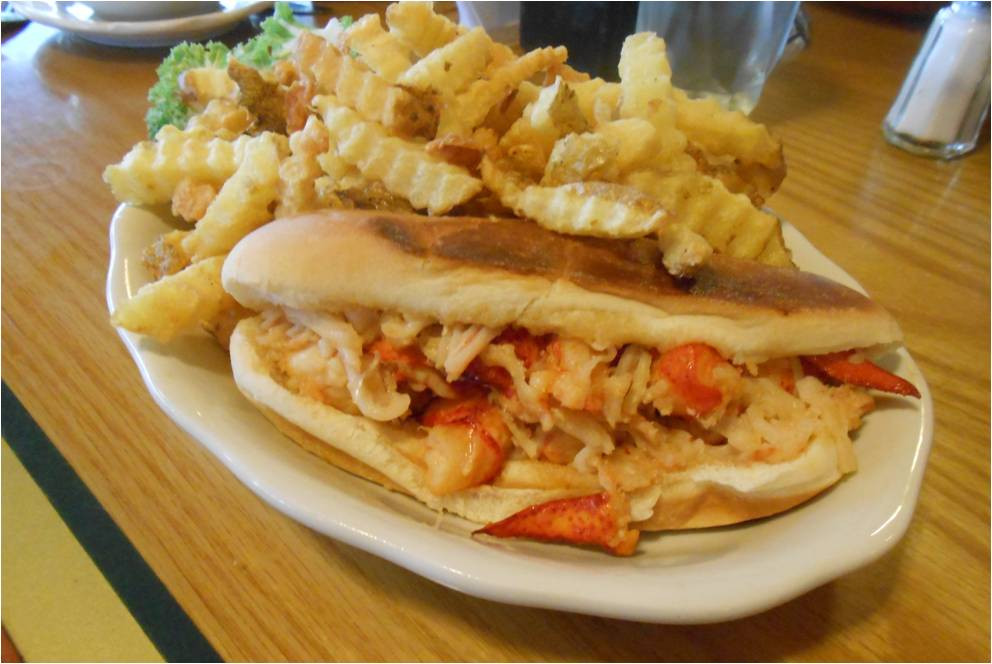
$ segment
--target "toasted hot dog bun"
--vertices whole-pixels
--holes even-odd
[[[223,287],[245,306],[256,309],[274,305],[313,310],[333,309],[348,305],[431,316],[442,323],[473,323],[496,328],[514,324],[537,333],[553,332],[593,344],[616,345],[635,343],[663,350],[692,341],[706,343],[737,363],[887,345],[902,339],[898,325],[885,310],[857,292],[817,275],[716,255],[690,279],[675,279],[663,269],[659,249],[648,241],[620,242],[562,236],[525,221],[466,218],[435,218],[364,211],[327,211],[271,223],[246,236],[232,251],[223,266]]]

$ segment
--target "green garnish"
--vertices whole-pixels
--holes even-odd
[[[148,92],[150,107],[146,115],[146,123],[151,139],[165,125],[172,125],[183,129],[193,112],[183,100],[179,88],[179,78],[182,73],[193,68],[212,67],[226,69],[230,57],[257,69],[268,69],[278,61],[290,56],[295,38],[302,32],[309,29],[296,20],[288,2],[276,2],[273,14],[261,23],[261,33],[231,49],[219,42],[200,44],[184,42],[174,47],[157,69],[158,80]],[[338,19],[342,29],[349,27],[354,21],[349,15]]]
[[[178,80],[181,73],[189,69],[201,67],[225,68],[229,51],[226,45],[216,42],[209,42],[205,44],[194,44],[183,42],[174,47],[156,70],[159,81],[149,90],[148,99],[151,105],[146,115],[146,123],[150,137],[154,137],[161,127],[170,124],[180,128],[184,128],[192,110],[181,99]]]

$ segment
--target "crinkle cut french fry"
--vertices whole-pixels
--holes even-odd
[[[119,164],[107,166],[102,177],[119,201],[134,205],[153,205],[169,202],[179,182],[188,177],[195,181],[219,185],[233,174],[242,160],[249,137],[240,137],[234,141],[212,138],[209,131],[198,129],[183,131],[168,124],[159,131],[154,141],[143,141],[135,145]]]
[[[688,139],[712,155],[729,155],[747,162],[761,164],[770,168],[777,168],[782,160],[782,143],[773,137],[765,126],[751,120],[741,112],[724,109],[715,99],[690,99],[683,90],[674,89],[673,94],[676,104],[677,125]]]
[[[485,119],[491,109],[503,100],[515,89],[520,87],[538,72],[567,59],[567,50],[563,47],[548,47],[533,50],[490,70],[486,78],[474,81],[468,86],[467,90],[448,103],[442,110],[439,134],[452,133],[467,133],[481,124]]]
[[[437,110],[426,100],[416,96],[402,88],[391,84],[350,57],[342,54],[332,45],[325,43],[323,51],[313,64],[312,71],[316,81],[317,91],[322,94],[333,94],[342,103],[354,109],[366,119],[381,123],[391,131],[409,136],[433,137],[437,121]]]
[[[316,116],[310,116],[304,128],[290,136],[289,143],[292,154],[279,165],[278,202],[275,212],[276,217],[289,216],[316,209],[319,205],[314,181],[325,173],[318,161],[319,156],[329,150],[329,139],[327,129]]]
[[[378,14],[369,14],[352,24],[344,33],[344,39],[347,47],[356,51],[360,60],[390,83],[395,83],[399,78],[412,64],[406,48],[395,35],[383,30]]]
[[[651,122],[657,130],[662,146],[659,160],[664,162],[683,155],[687,139],[677,127],[675,102],[672,97],[671,68],[667,58],[664,40],[649,31],[627,36],[624,42],[618,67],[621,83],[620,116],[624,118],[644,118]]]
[[[273,218],[270,207],[278,195],[279,163],[288,150],[287,137],[267,132],[252,139],[246,148],[244,159],[236,172],[222,187],[193,232],[184,239],[183,248],[194,262],[210,256],[226,253],[245,235]]]
[[[781,142],[773,137],[764,125],[754,122],[738,111],[726,110],[713,99],[689,99],[685,92],[675,88],[673,94],[676,104],[678,127],[686,136],[702,171],[720,179],[731,191],[747,194],[758,207],[777,190],[785,176],[786,169]]]
[[[211,322],[224,309],[234,304],[233,298],[223,290],[220,275],[225,256],[215,256],[193,264],[176,273],[146,285],[114,312],[111,318],[113,324],[133,332],[151,336],[162,342],[167,342],[180,334],[194,329],[197,325]]]
[[[487,187],[498,194],[502,203],[523,217],[530,218],[546,228],[563,233],[601,237],[622,238],[639,237],[656,232],[667,220],[666,211],[656,202],[632,187],[599,182],[574,183],[551,187],[528,185],[485,156],[480,166],[482,177]]]
[[[616,167],[623,174],[639,168],[648,168],[654,163],[661,148],[660,141],[655,127],[649,121],[639,118],[625,118],[600,124],[595,128],[595,133],[601,136],[610,144],[614,146],[617,154],[616,161]]]
[[[422,92],[433,91],[449,97],[459,92],[482,73],[489,59],[489,46],[492,42],[483,28],[477,27],[427,55],[404,72],[397,81],[399,85]]]
[[[386,21],[390,31],[412,51],[419,57],[423,57],[432,51],[441,47],[452,41],[465,30],[445,17],[437,14],[433,10],[430,2],[407,1],[392,3],[386,10]]]
[[[757,259],[766,253],[778,265],[791,265],[787,250],[782,246],[778,219],[754,207],[746,196],[729,192],[720,181],[695,172],[688,172],[663,175],[648,171],[637,171],[626,177],[623,181],[654,198],[674,215],[678,221],[702,236],[718,251],[742,258]]]
[[[320,109],[338,155],[347,162],[357,167],[365,178],[381,181],[390,192],[403,196],[417,209],[427,209],[431,215],[441,214],[470,199],[482,189],[482,182],[461,169],[429,156],[422,145],[387,135],[383,127],[375,123],[363,121],[360,116],[349,108],[339,105],[335,99],[325,96],[315,98],[314,104]]]

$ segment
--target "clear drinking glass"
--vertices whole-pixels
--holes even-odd
[[[637,31],[653,31],[665,39],[673,72],[673,82],[694,97],[715,97],[727,108],[749,113],[757,103],[766,80],[781,57],[789,41],[793,39],[800,48],[807,38],[804,18],[800,15],[799,2],[640,2],[636,25]]]

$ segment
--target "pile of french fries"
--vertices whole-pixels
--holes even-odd
[[[618,84],[590,77],[569,67],[565,47],[536,49],[520,55],[490,38],[482,28],[467,29],[434,12],[430,3],[404,2],[388,6],[384,24],[377,13],[363,17],[346,28],[300,32],[290,57],[261,72],[234,61],[225,69],[189,70],[181,81],[184,98],[197,112],[184,127],[164,126],[153,140],[139,143],[120,162],[105,169],[104,178],[118,200],[138,207],[171,203],[173,214],[189,223],[189,229],[167,233],[146,250],[145,261],[155,279],[112,314],[114,324],[164,341],[204,326],[225,343],[233,324],[245,313],[220,286],[220,270],[226,253],[246,234],[273,219],[325,208],[370,208],[440,215],[522,217],[560,233],[616,238],[655,237],[664,251],[666,267],[675,275],[689,274],[715,251],[777,265],[791,265],[777,219],[760,208],[786,175],[781,144],[762,126],[709,100],[694,100],[673,86],[664,41],[652,32],[630,35],[622,46]]]

